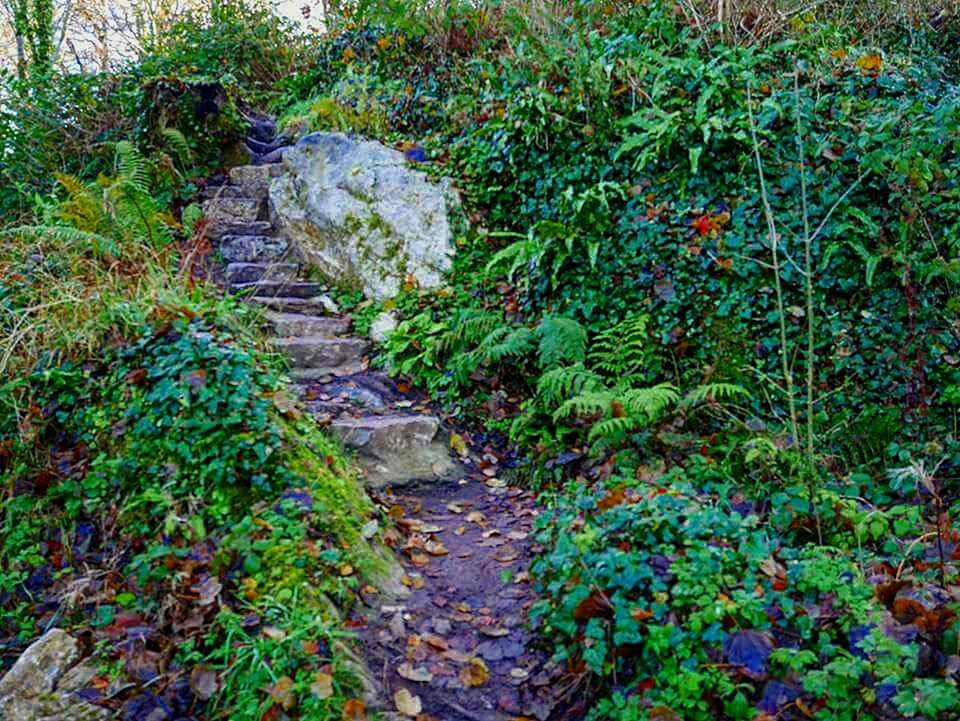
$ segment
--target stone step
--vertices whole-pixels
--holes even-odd
[[[382,395],[372,388],[354,379],[346,378],[342,378],[319,384],[295,384],[296,393],[302,398],[309,409],[313,411],[315,406],[322,408],[329,406],[341,409],[345,407],[357,408],[376,413],[382,413],[388,409],[388,404]]]
[[[262,281],[236,284],[232,287],[236,292],[247,293],[254,297],[279,297],[305,299],[312,299],[324,293],[326,288],[323,284],[310,281],[275,281],[266,280]]]
[[[208,186],[201,191],[201,197],[205,199],[222,198],[231,198],[229,199],[243,198],[261,200],[266,198],[266,191],[262,192],[251,192],[242,187],[231,185],[219,185],[215,186]]]
[[[221,253],[227,262],[243,262],[248,263],[278,261],[288,255],[289,243],[285,238],[267,235],[226,235],[221,238],[219,245]]]
[[[345,335],[349,330],[351,323],[350,318],[331,316],[322,316],[272,311],[267,311],[266,319],[276,335],[281,337],[300,336],[336,337]]]
[[[299,266],[289,263],[262,263],[232,262],[226,266],[225,275],[228,282],[235,285],[263,281],[291,282],[295,280],[299,271]]]
[[[232,184],[241,188],[253,195],[266,195],[269,189],[270,180],[279,175],[283,167],[279,165],[244,165],[232,168],[229,172],[229,177]]]
[[[371,350],[371,342],[357,337],[333,338],[318,336],[304,336],[289,338],[272,338],[271,343],[276,350],[286,355],[294,368],[333,368],[362,364],[364,356]]]
[[[204,201],[203,206],[204,215],[213,223],[234,222],[249,222],[258,220],[265,207],[264,201],[248,198],[235,198],[219,197]]]
[[[275,296],[252,296],[248,300],[258,304],[269,310],[280,312],[289,312],[303,314],[329,314],[334,315],[340,312],[335,302],[327,294],[321,294],[310,298]]]
[[[211,224],[208,229],[208,233],[210,237],[215,239],[233,236],[245,236],[268,237],[273,235],[273,227],[269,221],[252,221],[248,222],[227,220]]]
[[[365,472],[369,486],[400,485],[416,480],[425,480],[452,477],[458,470],[442,438],[439,419],[433,416],[392,414],[357,418],[339,417],[330,424],[330,431],[348,447],[358,452],[358,462]]]
[[[293,381],[299,383],[328,383],[340,378],[362,373],[367,370],[367,364],[361,361],[327,367],[291,368],[287,373]]]

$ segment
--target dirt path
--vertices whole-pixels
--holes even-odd
[[[577,717],[571,703],[576,689],[529,630],[528,611],[536,598],[527,569],[535,547],[532,528],[539,511],[531,495],[466,466],[462,482],[450,484],[426,484],[397,490],[381,496],[403,533],[397,547],[413,594],[402,602],[384,606],[361,633],[361,643],[371,669],[379,674],[390,699],[403,688],[419,698],[425,715],[446,721],[496,721],[521,717],[544,720]]]

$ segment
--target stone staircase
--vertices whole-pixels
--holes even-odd
[[[372,344],[365,338],[350,334],[352,320],[339,312],[325,284],[309,277],[303,259],[270,219],[269,184],[283,169],[279,162],[233,167],[225,184],[205,188],[203,205],[212,241],[225,263],[219,278],[230,291],[263,308],[273,347],[288,359],[293,387],[308,410],[356,455],[370,486],[399,485],[413,481],[452,477],[458,470],[448,451],[440,421],[424,404],[403,394],[387,375],[368,369]]]

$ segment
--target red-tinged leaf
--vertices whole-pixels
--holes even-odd
[[[613,619],[614,615],[614,609],[607,596],[601,590],[594,590],[589,596],[579,603],[574,612],[574,619],[578,621],[585,621],[595,618]]]
[[[364,702],[359,699],[351,699],[344,702],[342,709],[342,715],[343,721],[366,721],[366,711]]]

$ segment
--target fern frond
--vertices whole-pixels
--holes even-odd
[[[488,335],[477,348],[476,352],[483,360],[486,365],[500,362],[508,358],[514,358],[522,356],[532,351],[534,334],[531,330],[525,327],[516,328],[501,328]]]
[[[582,394],[588,391],[596,391],[603,387],[601,378],[595,373],[585,368],[582,363],[571,366],[562,366],[551,369],[542,374],[537,385],[537,394],[541,401],[550,408],[567,400],[573,396]]]
[[[598,334],[592,343],[589,356],[592,364],[599,370],[616,379],[628,374],[634,374],[646,364],[649,351],[649,343],[648,334],[649,316],[640,314],[628,318]]]
[[[66,245],[89,245],[94,254],[100,256],[107,254],[120,256],[120,249],[118,245],[113,239],[101,234],[91,232],[68,226],[50,225],[26,225],[13,228],[5,231],[9,236],[32,239],[45,237]]]
[[[436,345],[438,354],[452,353],[467,347],[480,343],[491,333],[500,327],[504,327],[505,322],[502,314],[488,311],[473,309],[465,309],[457,314],[451,322],[451,329],[437,338]]]
[[[616,417],[602,420],[592,425],[588,434],[588,441],[592,443],[598,443],[613,444],[620,440],[628,433],[636,429],[638,424],[637,419],[630,417]]]
[[[133,144],[128,141],[118,141],[116,145],[116,156],[115,163],[118,180],[124,180],[134,184],[142,193],[150,194],[150,174],[148,164]]]
[[[185,167],[191,163],[193,154],[186,136],[179,130],[175,128],[164,127],[160,129],[160,134],[164,140],[166,145]]]
[[[651,387],[631,389],[624,394],[621,401],[628,416],[638,419],[645,423],[651,423],[657,420],[665,410],[679,401],[679,390],[670,383],[662,383]]]
[[[553,415],[553,420],[557,422],[572,416],[590,416],[600,414],[606,414],[610,412],[611,405],[616,399],[616,394],[611,390],[605,388],[582,393],[571,398],[559,406]]]
[[[587,332],[578,322],[571,318],[562,316],[548,316],[543,319],[538,327],[536,332],[539,342],[539,360],[541,367],[546,368],[554,367],[562,363],[581,363],[585,360],[586,354]]]
[[[687,392],[683,399],[683,405],[696,405],[704,402],[713,401],[725,401],[740,398],[749,399],[750,395],[745,389],[739,385],[721,382],[703,384]]]

